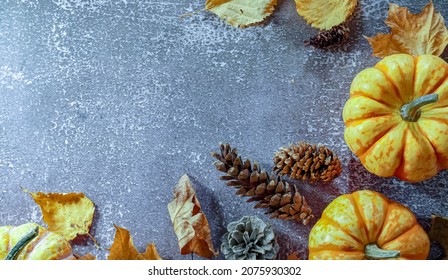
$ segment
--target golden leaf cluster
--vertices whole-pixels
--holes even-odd
[[[205,4],[205,9],[212,12],[228,23],[233,26],[242,28],[263,23],[267,18],[273,14],[277,5],[277,0],[207,0]],[[295,0],[297,12],[312,26],[322,30],[328,30],[346,21],[353,13],[357,4],[358,0]]]
[[[188,176],[183,175],[175,187],[173,200],[167,205],[169,214],[173,223],[174,231],[178,239],[181,254],[188,254],[193,253],[205,258],[211,258],[219,253],[214,250],[211,235],[211,231],[206,216],[202,211],[194,189]],[[95,239],[90,233],[95,211],[95,204],[83,193],[53,193],[33,192],[23,189],[24,192],[29,193],[34,200],[40,207],[44,222],[48,225],[48,230],[61,236],[68,241],[72,241],[77,237],[83,235],[88,235],[99,249],[100,247]],[[108,260],[162,260],[153,243],[147,245],[145,252],[139,252],[134,245],[132,237],[130,233],[127,229],[114,225],[115,229],[115,235],[113,243],[109,249]],[[88,254],[81,256],[74,254],[73,257],[78,260],[93,260],[97,258],[94,255]]]
[[[385,22],[390,28],[390,34],[379,33],[373,37],[366,37],[373,50],[373,55],[380,58],[393,54],[404,53],[416,56],[426,54],[440,56],[448,44],[448,32],[442,15],[436,11],[431,0],[419,14],[413,14],[405,7],[390,3],[387,18]],[[262,23],[274,13],[278,0],[206,0],[205,9],[212,12],[233,26],[242,28]],[[324,32],[343,24],[350,18],[358,4],[358,0],[295,0],[297,13],[305,19],[308,24]]]

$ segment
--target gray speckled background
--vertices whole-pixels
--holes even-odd
[[[280,147],[300,140],[324,144],[336,152],[342,160],[344,169],[341,176],[329,184],[298,184],[318,217],[327,203],[340,194],[366,188],[377,190],[406,205],[416,213],[423,226],[428,230],[430,213],[448,216],[448,183],[446,171],[425,182],[412,184],[377,177],[367,172],[346,146],[343,137],[342,109],[347,98],[351,80],[360,71],[375,64],[379,59],[371,57],[371,48],[362,35],[370,36],[389,30],[383,21],[387,16],[388,0],[362,0],[350,25],[352,32],[349,42],[339,51],[326,52],[303,46],[303,41],[316,33],[296,12],[294,0],[282,1],[270,21],[264,26],[239,29],[231,27],[209,12],[200,12],[182,19],[179,15],[203,9],[205,0],[2,0],[0,8],[0,225],[17,225],[30,221],[43,224],[40,210],[28,194],[21,192],[20,185],[32,191],[55,192],[84,192],[97,206],[92,232],[102,247],[107,249],[112,243],[115,224],[129,229],[138,249],[143,251],[147,243],[154,242],[161,256],[167,259],[191,259],[181,255],[166,206],[172,198],[172,189],[182,174],[187,173],[192,178],[199,199],[211,225],[214,244],[217,249],[227,224],[245,215],[255,215],[273,224],[281,246],[280,259],[295,251],[306,259],[308,234],[316,219],[308,227],[296,222],[270,219],[243,199],[234,195],[234,191],[218,179],[221,174],[213,168],[210,151],[218,151],[218,142],[227,142],[238,148],[243,157],[259,161],[265,169],[272,169],[272,154]],[[107,258],[108,250],[97,250],[88,238],[74,244],[74,252],[81,254],[91,252],[100,259]],[[420,12],[427,1],[400,0],[393,3],[410,7],[412,12]],[[435,7],[448,19],[447,1],[434,0]]]

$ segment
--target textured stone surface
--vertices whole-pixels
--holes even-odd
[[[218,151],[218,142],[228,142],[239,149],[241,155],[258,161],[266,169],[271,170],[273,153],[280,147],[300,140],[328,145],[342,159],[344,169],[342,175],[330,184],[301,185],[302,191],[318,217],[325,206],[337,195],[365,188],[376,190],[406,205],[415,212],[424,227],[428,229],[430,213],[448,216],[448,183],[446,171],[425,182],[412,184],[377,177],[367,172],[346,146],[343,137],[342,109],[347,98],[350,84],[355,74],[379,61],[372,57],[370,47],[362,35],[371,36],[388,30],[384,22],[388,8],[388,0],[362,0],[351,23],[351,40],[339,51],[326,52],[303,46],[303,42],[317,32],[295,13],[294,1],[282,1],[270,21],[264,26],[245,29],[232,28],[214,15],[205,11],[181,18],[182,14],[202,10],[205,1],[188,0],[2,0],[0,8],[0,224],[16,225],[31,221],[43,224],[39,207],[19,187],[42,192],[83,192],[96,203],[97,210],[92,232],[103,249],[99,251],[88,238],[78,240],[74,249],[79,254],[90,252],[104,260],[114,237],[113,223],[130,230],[138,250],[143,251],[147,243],[154,242],[161,256],[168,259],[191,259],[180,254],[166,205],[172,198],[172,188],[185,172],[192,178],[199,199],[211,225],[215,248],[219,248],[227,224],[246,215],[255,215],[271,223],[279,238],[281,259],[294,251],[306,259],[308,234],[315,221],[306,227],[299,223],[269,219],[218,179],[221,174],[213,168],[210,151]],[[412,12],[420,12],[426,1],[401,0],[394,3],[411,7]],[[447,19],[448,7],[435,0],[434,5]]]

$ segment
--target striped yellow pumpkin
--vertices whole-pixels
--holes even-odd
[[[380,193],[369,190],[362,190],[342,195],[333,200],[324,210],[321,217],[313,227],[309,237],[309,260],[354,260],[377,259],[397,259],[424,260],[429,256],[430,242],[428,236],[425,231],[418,223],[415,216],[410,209],[399,203],[390,200]]]
[[[439,57],[431,55],[424,55],[415,57],[405,54],[397,54],[386,57],[371,68],[367,68],[359,73],[352,82],[350,90],[350,95],[343,110],[343,119],[346,127],[344,137],[346,142],[353,153],[357,156],[368,171],[382,177],[396,177],[404,181],[417,182],[425,180],[434,176],[440,171],[448,168],[448,64]]]
[[[12,226],[6,226],[0,227],[0,259],[35,260],[52,260],[75,259],[72,253],[72,249],[70,244],[65,238],[46,229],[34,223],[27,223],[16,227]]]

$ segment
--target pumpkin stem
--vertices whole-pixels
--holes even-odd
[[[396,258],[400,257],[400,251],[398,250],[385,250],[380,248],[377,244],[373,243],[365,245],[365,249],[364,252],[367,259],[373,259],[371,260],[379,259],[383,259]]]
[[[406,104],[401,107],[400,111],[402,118],[406,121],[415,122],[420,118],[421,112],[420,108],[423,106],[433,103],[437,102],[438,100],[438,94],[436,93],[431,93],[433,94],[428,94],[420,97]]]
[[[37,236],[39,232],[39,228],[37,226],[29,232],[18,241],[9,252],[5,259],[6,260],[14,260],[16,257],[25,246],[33,239]]]

